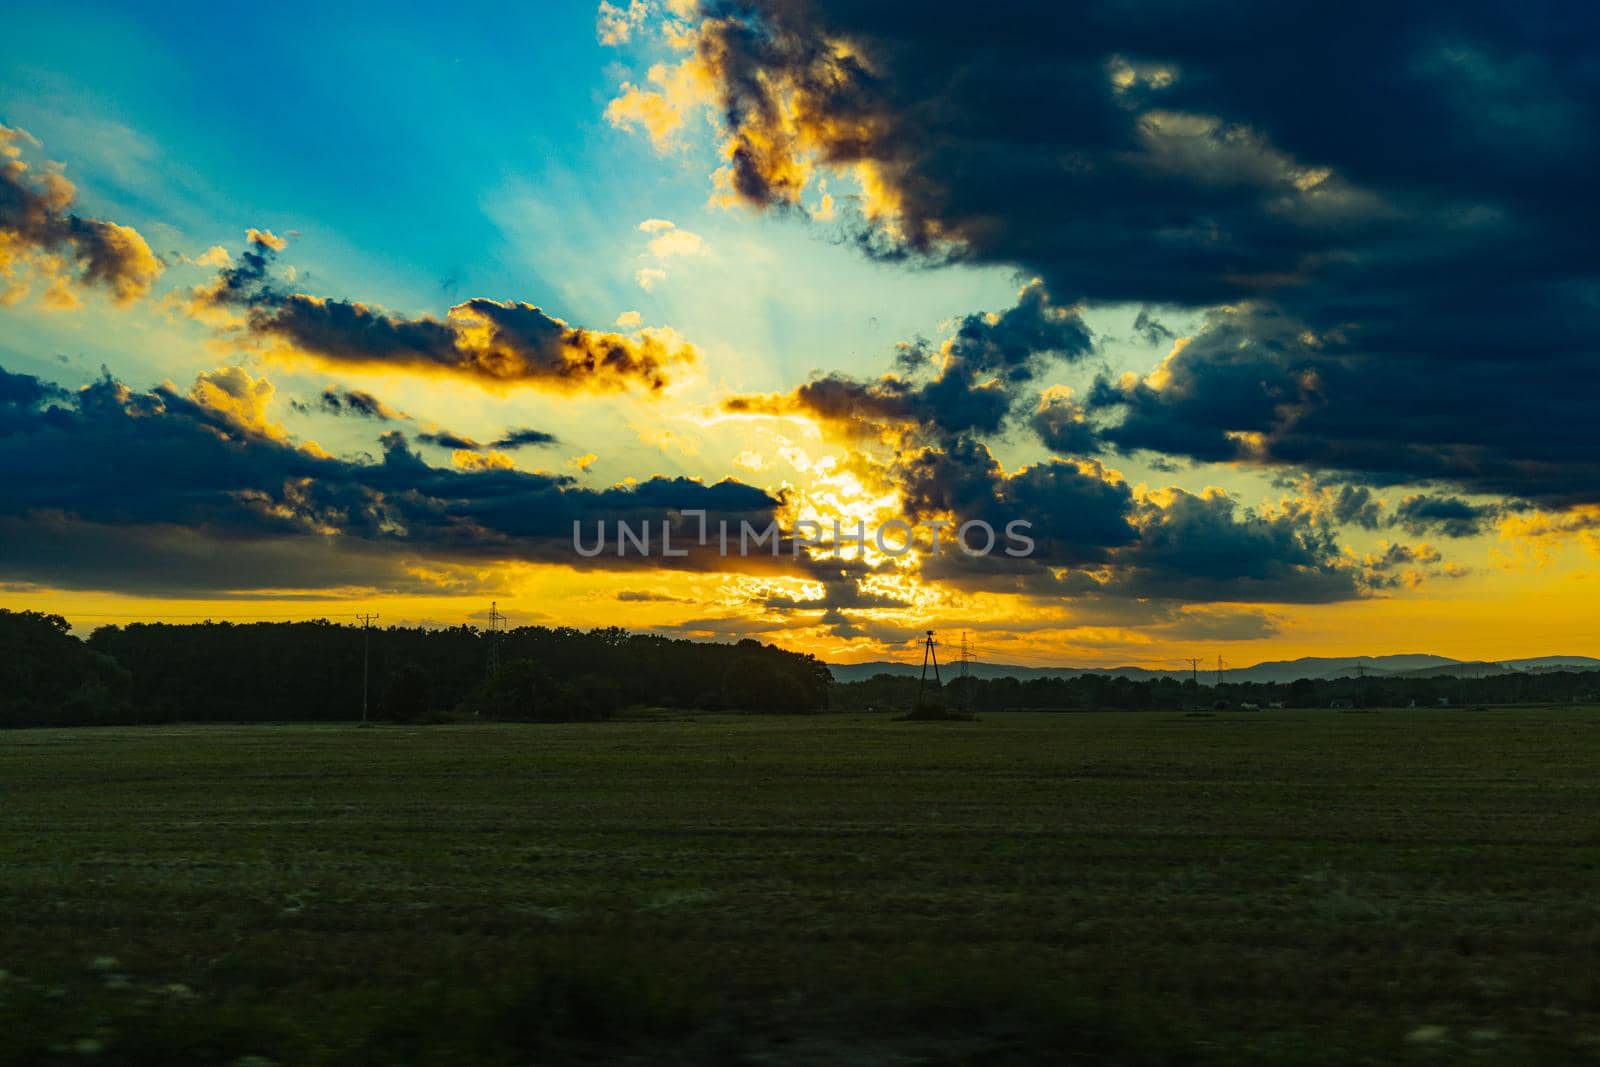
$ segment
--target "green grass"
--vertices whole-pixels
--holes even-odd
[[[1447,1063],[1595,1062],[1600,1056],[1600,709],[1326,713],[991,714],[974,723],[891,723],[880,717],[705,717],[601,724],[433,727],[186,727],[0,732],[0,1063],[472,1063]]]

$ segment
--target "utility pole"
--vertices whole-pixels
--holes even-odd
[[[500,614],[497,609],[497,602],[491,602],[491,611],[489,615],[489,625],[487,663],[487,675],[491,680],[498,674],[498,647],[500,635],[505,629],[506,617]]]
[[[1191,666],[1192,676],[1192,682],[1197,692],[1198,689],[1198,665],[1201,659],[1197,657],[1193,658],[1187,658],[1183,661],[1187,663]]]
[[[357,614],[363,624],[363,671],[362,712],[361,725],[368,726],[369,659],[370,624],[379,618],[379,614]]]
[[[959,677],[961,684],[961,695],[963,711],[970,715],[973,701],[973,686],[975,681],[970,672],[970,666],[973,656],[972,650],[969,644],[966,631],[962,631],[959,658]]]
[[[924,645],[924,659],[917,697],[917,707],[921,706],[928,667],[931,660],[933,667],[936,685],[942,687],[940,679],[933,630],[927,630]]]

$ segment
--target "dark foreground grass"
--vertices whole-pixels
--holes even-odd
[[[967,1063],[1291,1064],[1595,1062],[1600,1048],[1600,710],[1520,710],[987,716],[977,723],[891,723],[877,718],[734,718],[576,725],[404,728],[210,727],[0,732],[0,1063]]]

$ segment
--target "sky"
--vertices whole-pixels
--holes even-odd
[[[527,7],[369,7],[14,4],[0,48],[0,606],[65,614],[79,632],[124,621],[379,616],[384,625],[482,625],[493,601],[514,625],[620,626],[697,639],[758,639],[839,662],[916,658],[926,629],[1000,663],[1113,666],[1426,652],[1471,659],[1600,654],[1593,612],[1600,547],[1600,441],[1590,420],[1600,374],[1599,212],[1587,181],[1600,163],[1600,49],[1579,5],[1094,4],[1014,5],[638,1]],[[779,536],[740,556],[737,533],[772,523]],[[652,551],[617,541],[618,523],[655,531]],[[833,522],[868,530],[867,548],[832,540]]]

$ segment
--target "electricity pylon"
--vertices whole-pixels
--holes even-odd
[[[970,665],[973,659],[973,652],[968,640],[966,631],[962,631],[959,658],[958,656],[960,686],[963,711],[970,715],[972,710],[974,679],[970,671]]]
[[[499,664],[498,659],[498,648],[501,635],[505,630],[506,617],[500,614],[497,609],[497,602],[492,601],[489,616],[488,647],[487,654],[487,676],[491,680],[497,676]]]
[[[933,630],[927,630],[924,645],[924,658],[917,697],[916,706],[921,707],[929,663],[931,662],[933,667],[936,686],[943,687],[940,679]]]

